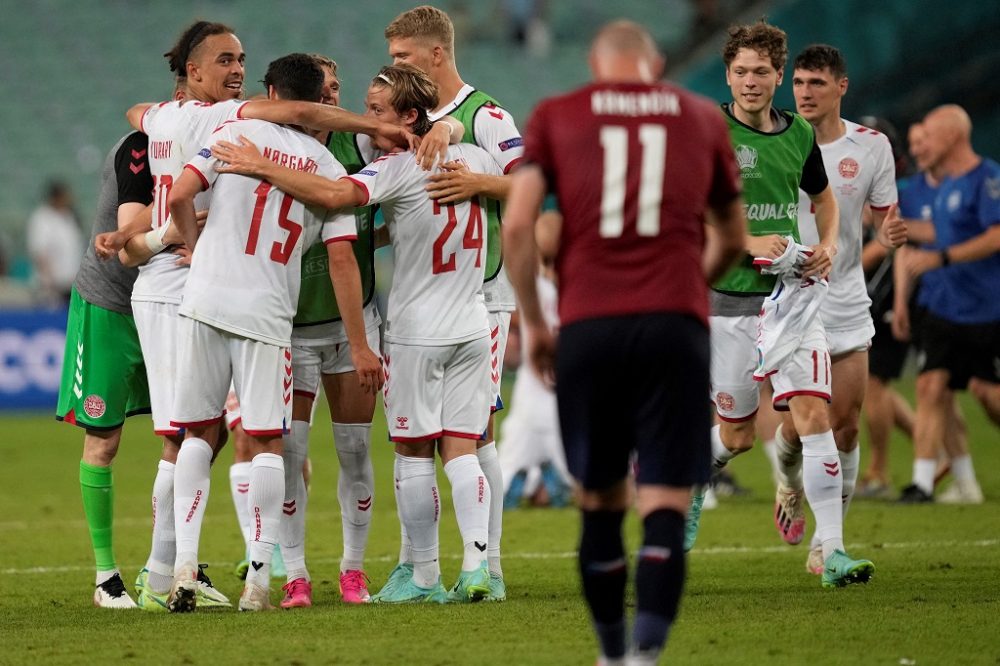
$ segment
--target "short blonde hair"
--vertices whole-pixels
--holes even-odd
[[[334,60],[324,55],[315,53],[310,55],[319,66],[329,68],[332,72],[334,76],[338,76],[337,69],[337,64]]]
[[[428,5],[423,5],[402,13],[395,18],[386,28],[384,34],[386,40],[412,38],[437,42],[449,53],[454,54],[454,28],[451,20],[446,12]]]
[[[384,66],[372,80],[371,87],[387,87],[391,89],[390,103],[397,114],[402,115],[413,109],[417,111],[417,119],[413,126],[413,133],[422,136],[430,129],[432,123],[428,118],[428,111],[437,108],[439,101],[438,88],[428,75],[414,65],[404,64]]]

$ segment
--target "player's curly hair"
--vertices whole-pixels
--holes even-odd
[[[837,81],[847,75],[847,67],[846,60],[840,50],[832,46],[824,44],[814,44],[807,47],[794,58],[793,68],[817,72],[821,71],[827,67],[832,75]]]
[[[402,13],[395,18],[386,28],[383,36],[388,40],[399,38],[415,38],[425,40],[430,39],[438,42],[449,53],[454,54],[454,27],[450,18],[446,12],[429,5],[422,5]]]
[[[781,70],[786,63],[788,54],[786,33],[779,28],[767,23],[764,17],[755,23],[750,25],[737,25],[729,28],[729,37],[725,43],[722,52],[723,60],[727,69],[741,48],[746,48],[757,52],[760,56],[770,58],[773,67],[777,70]]]
[[[183,31],[174,45],[164,56],[168,61],[170,71],[179,76],[186,76],[186,65],[190,58],[193,51],[209,36],[221,34],[235,34],[231,28],[225,24],[200,20],[192,24]]]
[[[403,115],[413,109],[417,110],[417,119],[412,128],[414,134],[422,136],[430,130],[432,123],[428,117],[428,110],[437,108],[439,101],[438,88],[428,75],[415,66],[404,63],[381,68],[370,84],[374,87],[387,87],[391,88],[390,103],[397,114]]]

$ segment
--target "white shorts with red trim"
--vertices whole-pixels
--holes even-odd
[[[458,344],[443,346],[420,346],[386,343],[383,361],[386,373],[383,401],[391,440],[395,442],[418,441],[448,436],[478,440],[486,429],[489,413],[491,389],[488,369],[490,364],[490,338],[485,337]]]
[[[501,394],[501,385],[507,341],[508,341],[511,318],[511,312],[488,312],[488,320],[490,332],[490,348],[491,412],[497,410],[502,404],[499,399]]]
[[[277,437],[284,433],[291,421],[292,365],[290,349],[242,337],[187,317],[180,317],[178,328],[177,357],[177,379],[174,391],[174,414],[170,424],[176,427],[191,427],[208,425],[221,420],[231,382],[239,399],[242,427],[248,435],[260,437]]]
[[[864,325],[845,329],[826,329],[826,335],[830,355],[834,357],[853,352],[866,352],[870,349],[872,339],[875,334],[875,328],[870,315]]]
[[[150,404],[155,434],[160,435],[177,435],[181,431],[170,424],[173,413],[173,396],[175,380],[177,330],[179,319],[177,304],[142,301],[134,301],[132,305],[134,318],[144,359],[149,389]]]
[[[333,375],[351,372],[355,370],[352,359],[350,345],[346,342],[331,343],[323,346],[317,346],[313,340],[307,345],[298,345],[293,333],[292,349],[294,384],[294,392],[314,399],[318,391],[322,375]],[[376,354],[380,354],[380,333],[377,326],[368,328],[366,335],[369,348]]]
[[[711,368],[711,399],[721,420],[731,422],[743,422],[753,417],[759,408],[759,386],[753,379],[753,373],[757,366],[756,337],[759,316],[710,316]]]
[[[225,417],[226,425],[229,430],[233,430],[237,425],[241,425],[242,416],[239,401],[232,383],[225,404]]]
[[[773,405],[776,410],[787,412],[789,399],[798,396],[813,396],[823,398],[829,402],[831,398],[831,358],[828,350],[826,334],[818,317],[808,333],[804,336],[798,350],[775,372],[769,375],[773,389]]]

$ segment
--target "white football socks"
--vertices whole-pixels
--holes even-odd
[[[174,473],[174,510],[176,534],[176,547],[175,572],[183,566],[197,568],[200,534],[209,495],[211,464],[213,452],[211,447],[205,440],[198,438],[188,438],[183,441],[176,461]]]
[[[794,490],[802,489],[802,481],[803,459],[802,446],[795,446],[787,441],[783,436],[782,425],[779,424],[775,432],[774,440],[775,444],[776,462],[775,473],[779,484]]]
[[[963,454],[952,459],[951,464],[951,472],[955,480],[961,482],[975,482],[976,480],[972,458],[970,454]]]
[[[154,482],[151,499],[153,522],[151,551],[145,567],[149,570],[147,584],[153,592],[161,594],[169,591],[172,584],[174,563],[176,558],[176,537],[174,515],[174,486],[175,464],[161,459],[158,464],[158,470]]]
[[[831,429],[825,432],[812,435],[801,435],[802,449],[802,478],[805,495],[816,520],[816,533],[822,545],[824,561],[835,550],[844,550],[842,531],[843,525],[842,492],[843,488],[843,478],[840,458]]]
[[[913,464],[913,483],[922,490],[929,495],[933,495],[934,483],[934,478],[938,461],[934,459],[925,459],[915,458]]]
[[[303,474],[303,467],[308,454],[308,443],[310,428],[309,422],[293,420],[288,434],[283,437],[284,494],[280,521],[280,544],[289,582],[301,578],[310,580],[305,561],[305,517],[307,505],[307,496]]]
[[[502,536],[504,485],[501,467],[495,441],[477,449],[477,456],[482,472],[486,478],[490,489],[489,518],[488,545],[487,555],[489,569],[491,573],[502,576],[500,545]]]
[[[262,453],[255,455],[251,463],[250,486],[248,496],[252,525],[249,560],[250,564],[246,580],[247,584],[255,584],[266,589],[269,587],[269,569],[274,547],[279,538],[282,501],[284,496],[284,468],[282,456],[270,453]]]
[[[400,549],[398,561],[399,564],[412,563],[412,555],[410,547],[410,542],[403,519],[401,509],[401,501],[399,488],[400,470],[400,461],[404,456],[395,452],[394,457],[393,475],[394,481],[394,494],[396,502],[397,516],[400,527]]]
[[[434,459],[403,456],[397,454],[398,473],[397,484],[398,509],[410,543],[410,552],[414,566],[413,581],[417,586],[427,589],[437,584],[440,578],[438,525],[440,513],[440,496],[436,484]]]
[[[337,494],[341,512],[344,549],[340,565],[341,572],[363,569],[364,559],[373,509],[374,473],[370,455],[371,424],[343,424],[334,422],[332,426],[335,444],[340,467],[337,486]]]
[[[721,438],[721,426],[717,423],[711,430],[711,440],[712,462],[714,470],[722,470],[735,455],[733,452],[726,448]]]
[[[857,479],[859,471],[860,455],[860,446],[855,446],[854,450],[847,453],[840,451],[838,452],[841,464],[843,475],[842,500],[842,517],[845,525],[848,511],[856,486]],[[818,535],[815,531],[810,542],[810,549],[818,547],[821,543]]]
[[[490,489],[476,455],[466,454],[454,458],[445,465],[444,470],[452,487],[452,495],[456,518],[464,546],[463,571],[476,570],[487,558],[487,548],[489,528]]]
[[[245,548],[249,547],[251,521],[249,511],[247,498],[249,486],[251,462],[247,461],[232,464],[229,471],[231,496],[241,531],[244,540]]]

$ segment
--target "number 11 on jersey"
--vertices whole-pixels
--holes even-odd
[[[600,128],[600,141],[603,151],[603,175],[599,235],[604,238],[618,238],[623,234],[625,223],[624,215],[629,157],[629,129],[623,126],[607,125]],[[658,235],[660,228],[660,214],[667,143],[667,130],[662,125],[643,124],[638,127],[638,138],[642,149],[636,234],[647,237]]]

